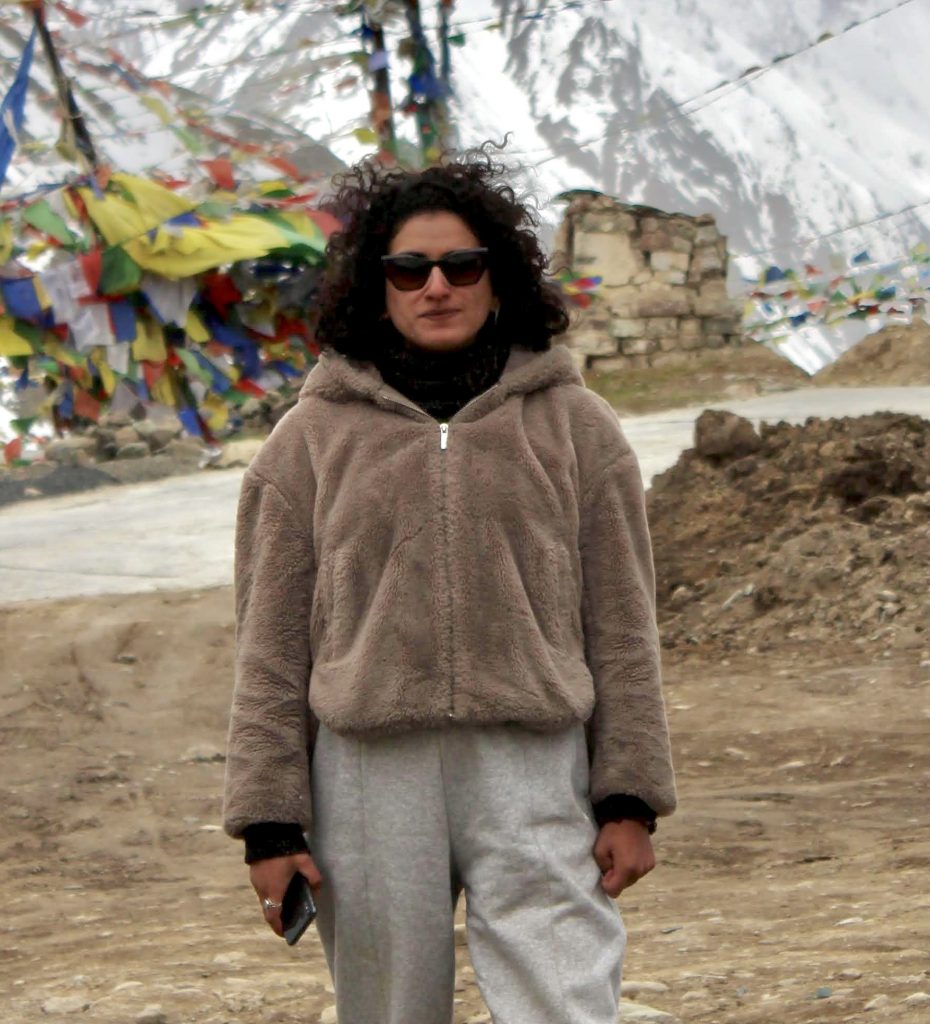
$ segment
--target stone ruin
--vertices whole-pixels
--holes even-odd
[[[603,282],[592,305],[578,316],[565,340],[581,367],[601,371],[689,362],[702,351],[742,345],[740,304],[728,297],[726,283],[728,256],[726,242],[711,215],[670,214],[648,207],[626,204],[596,192],[574,192],[562,196],[570,201],[555,241],[556,261],[583,275],[601,275]]]

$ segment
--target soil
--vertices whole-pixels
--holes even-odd
[[[809,419],[804,425],[763,424],[758,434],[749,422],[729,413],[705,410],[696,425],[696,447],[683,453],[674,467],[653,479],[648,504],[656,561],[661,630],[666,644],[712,651],[772,652],[794,643],[844,643],[857,659],[892,650],[910,650],[930,659],[930,619],[927,615],[927,567],[930,563],[930,420],[888,413],[832,420]]]
[[[813,382],[819,386],[911,386],[930,385],[930,324],[916,319],[911,325],[890,326],[864,339],[844,354],[835,362],[814,375]]]
[[[652,483],[650,503],[671,724],[682,808],[655,835],[659,868],[620,898],[630,937],[624,994],[668,1014],[627,1018],[719,1024],[821,1024],[868,1021],[918,1024],[930,1019],[930,633],[926,580],[930,554],[930,421],[892,414],[756,428],[731,414],[707,412],[699,422],[696,447]],[[79,1018],[109,1024],[334,1024],[333,994],[315,931],[290,950],[264,926],[237,846],[220,832],[225,729],[231,685],[234,629],[232,593],[225,589],[0,605],[0,799],[4,808],[0,984],[4,1022],[64,1024]],[[488,1021],[462,935],[457,949],[456,1024]]]
[[[0,979],[5,1023],[92,1021],[102,1024],[300,1024],[335,1021],[323,956],[313,930],[291,951],[263,925],[238,846],[219,832],[224,737],[232,673],[233,595],[226,590],[30,603],[0,608],[0,757],[5,828],[0,836],[2,924]],[[682,807],[655,835],[659,868],[620,898],[630,935],[626,992],[681,1021],[726,1024],[795,1024],[866,1021],[920,1024],[930,1013],[930,665],[899,649],[875,658],[836,640],[728,657],[684,644],[668,652],[667,693]],[[463,944],[458,947],[456,1024],[487,1020]]]

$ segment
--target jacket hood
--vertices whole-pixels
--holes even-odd
[[[565,384],[583,385],[583,379],[566,346],[557,344],[547,351],[536,352],[514,345],[505,367],[500,382],[479,398],[477,412],[481,416],[514,394],[525,394]],[[319,361],[309,374],[300,392],[300,400],[315,396],[341,403],[364,400],[388,407],[395,407],[399,393],[385,383],[373,363],[351,359],[332,351],[324,351]]]

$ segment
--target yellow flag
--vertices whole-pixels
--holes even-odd
[[[40,277],[37,275],[33,278],[33,282],[37,298],[40,306],[44,311],[52,308],[52,301]]]
[[[116,378],[114,373],[107,362],[106,353],[106,349],[102,346],[98,346],[93,349],[90,356],[91,360],[97,368],[100,375],[103,387],[108,395],[112,395],[115,389],[116,383]]]
[[[199,315],[193,309],[189,309],[186,320],[185,329],[187,336],[193,341],[200,343],[210,340],[210,334]]]
[[[164,374],[156,381],[151,389],[151,395],[154,400],[159,403],[171,407],[176,407],[177,403],[176,393],[171,380],[168,374]]]
[[[139,361],[145,360],[155,362],[164,361],[167,357],[167,352],[164,340],[162,326],[152,321],[147,321],[140,318],[137,321],[137,335],[135,341],[131,342],[133,358]]]
[[[14,242],[14,235],[11,221],[3,218],[0,222],[0,264],[6,264],[9,260],[12,253]]]
[[[200,411],[212,431],[222,430],[228,424],[229,414],[227,405],[220,397],[213,394],[208,394],[201,405]]]
[[[122,248],[140,267],[173,280],[191,276],[206,270],[225,264],[266,255],[270,251],[288,245],[284,233],[271,222],[261,217],[240,213],[222,222],[212,223],[198,228],[186,227],[177,233],[159,229],[154,239],[144,235],[126,243]]]
[[[15,356],[30,356],[34,353],[32,347],[26,339],[22,337],[16,332],[11,318],[4,316],[0,318],[0,356],[10,357]]]
[[[194,209],[195,203],[156,183],[122,173],[114,173],[107,190],[100,198],[91,188],[79,188],[78,191],[84,201],[90,217],[109,245],[115,245],[141,236],[174,217]]]

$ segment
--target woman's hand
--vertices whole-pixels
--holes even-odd
[[[607,822],[601,828],[593,849],[594,858],[602,873],[601,886],[612,897],[617,897],[622,890],[630,886],[653,869],[656,863],[648,828],[639,821],[629,819],[616,822]]]
[[[279,937],[283,935],[281,920],[281,907],[287,887],[295,873],[302,873],[313,889],[317,889],[322,883],[322,876],[309,853],[302,852],[286,856],[263,859],[250,865],[250,879],[262,906],[262,912],[268,924]],[[267,898],[278,906],[268,908],[263,902]]]

